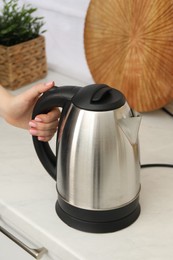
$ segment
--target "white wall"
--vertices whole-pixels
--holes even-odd
[[[61,73],[75,78],[87,83],[91,83],[93,82],[86,60],[83,41],[84,25],[85,18],[88,6],[90,1],[88,0],[40,0],[21,0],[24,2],[30,3],[38,8],[38,15],[44,16],[46,24],[45,26],[47,30],[45,34],[46,38],[46,50],[47,54],[48,66],[52,69],[57,71]]]

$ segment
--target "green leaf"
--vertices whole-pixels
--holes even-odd
[[[0,19],[0,44],[8,46],[15,44],[32,39],[45,32],[47,30],[42,30],[43,26],[45,25],[44,18],[45,17],[34,17],[33,15],[37,10],[37,8],[33,7],[29,4],[24,4],[21,8],[18,4],[18,0],[2,0],[3,2],[3,9],[1,10]]]

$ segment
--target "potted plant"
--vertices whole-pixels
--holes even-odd
[[[33,13],[38,9],[32,7],[29,4],[25,5],[19,6],[18,0],[3,0],[3,8],[0,14],[0,84],[5,87],[11,89],[15,89],[32,82],[45,76],[47,72],[47,66],[45,48],[45,38],[41,34],[46,31],[41,30],[44,24],[43,17],[32,17]]]

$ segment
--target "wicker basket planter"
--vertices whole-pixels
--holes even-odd
[[[4,87],[13,90],[18,88],[26,84],[31,83],[36,80],[43,78],[47,73],[47,67],[45,47],[45,40],[44,36],[40,36],[32,40],[8,47],[0,45],[0,84]]]

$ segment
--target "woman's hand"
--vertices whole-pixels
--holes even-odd
[[[31,127],[29,131],[33,136],[38,136],[38,140],[43,141],[49,141],[53,136],[57,129],[58,123],[58,118],[60,117],[60,113],[59,109],[55,108],[48,113],[46,114],[39,114],[35,119],[30,121],[29,124],[30,128]]]
[[[14,126],[26,129],[28,129],[31,134],[38,137],[39,140],[44,141],[49,141],[53,136],[57,129],[58,123],[58,118],[60,117],[60,113],[59,109],[55,108],[49,112],[50,113],[37,115],[35,119],[31,121],[32,112],[35,104],[38,99],[42,93],[48,90],[54,86],[54,82],[49,82],[51,83],[43,84],[39,84],[20,94],[16,96],[10,96],[10,98],[9,102],[7,106],[6,114],[4,115],[4,119],[10,124]]]

